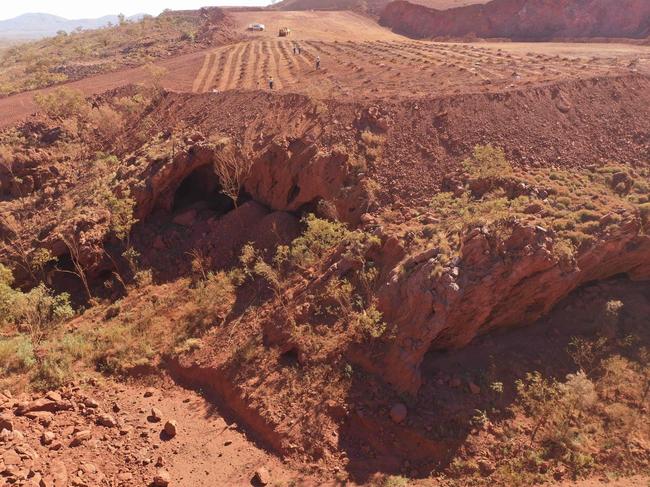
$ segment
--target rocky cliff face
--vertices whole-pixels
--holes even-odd
[[[591,247],[578,254],[573,264],[567,268],[559,261],[553,249],[558,245],[543,226],[516,224],[511,237],[504,242],[510,257],[502,259],[494,245],[494,234],[478,228],[466,235],[460,255],[439,277],[434,277],[439,249],[431,248],[407,259],[413,269],[404,274],[404,261],[396,266],[379,293],[381,308],[387,318],[396,325],[397,339],[390,344],[384,365],[386,379],[400,390],[416,393],[421,384],[419,367],[426,352],[432,349],[455,348],[465,346],[476,336],[492,329],[530,323],[549,312],[560,300],[583,284],[619,274],[627,274],[634,279],[650,279],[650,237],[641,234],[638,220],[629,214],[621,225]]]
[[[522,40],[546,40],[556,38],[588,38],[599,37],[644,38],[650,34],[650,2],[643,0],[496,0],[484,5],[476,5],[441,11],[402,1],[391,2],[382,12],[380,23],[398,32],[415,37],[458,37],[475,36],[485,38],[508,38]]]

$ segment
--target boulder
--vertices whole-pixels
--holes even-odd
[[[177,432],[177,424],[175,420],[170,420],[165,423],[164,428],[164,433],[170,438],[172,438],[176,436]]]
[[[3,414],[4,415],[0,415],[0,432],[4,429],[9,431],[13,431],[14,429],[14,425],[13,421],[9,415]]]
[[[77,432],[73,435],[73,437],[70,446],[73,447],[79,446],[85,442],[91,439],[92,435],[92,434],[90,430],[82,430]]]
[[[153,479],[152,484],[155,487],[167,487],[171,481],[171,477],[169,473],[165,470],[159,469]]]
[[[24,402],[19,404],[15,411],[15,415],[22,416],[32,412],[41,411],[52,412],[52,413],[64,410],[71,410],[73,408],[71,403],[63,400],[57,401],[45,398],[42,398],[34,401]]]
[[[98,425],[103,426],[109,428],[114,428],[118,426],[118,423],[114,417],[109,414],[105,413],[103,413],[98,416],[96,421]]]
[[[46,446],[51,445],[55,439],[56,437],[55,433],[54,433],[50,431],[45,431],[41,436],[41,443]]]
[[[154,407],[151,410],[149,417],[148,416],[149,421],[154,422],[160,422],[162,419],[162,413],[159,409]]]
[[[253,479],[254,484],[264,486],[270,484],[272,479],[269,470],[265,467],[259,467],[255,472]]]

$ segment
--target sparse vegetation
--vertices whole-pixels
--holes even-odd
[[[468,143],[455,136],[456,119],[427,102],[426,127],[436,126],[436,134],[409,133],[404,120],[421,109],[416,99],[365,112],[363,95],[339,113],[334,101],[309,102],[273,93],[252,93],[255,109],[241,116],[223,93],[183,94],[162,91],[162,70],[148,64],[150,82],[87,99],[72,89],[58,88],[36,98],[43,113],[17,128],[0,134],[0,388],[25,385],[41,391],[60,388],[82,394],[84,374],[102,383],[111,375],[129,379],[140,374],[199,373],[188,382],[233,404],[235,418],[245,407],[252,426],[299,459],[319,459],[327,470],[337,466],[337,481],[346,482],[357,467],[373,469],[369,484],[390,487],[438,481],[451,487],[472,485],[525,486],[598,475],[647,473],[647,400],[650,390],[646,333],[634,326],[647,307],[647,295],[606,294],[591,280],[617,271],[602,253],[644,252],[643,235],[650,213],[648,171],[640,165],[579,161],[540,162],[556,149],[523,155],[522,139],[507,144],[512,163],[500,147],[480,144],[459,164]],[[493,329],[532,321],[555,305],[569,317],[541,324],[543,331],[490,335]],[[248,58],[250,45],[240,44],[207,57],[203,74]],[[308,43],[308,56],[349,48],[337,43]],[[584,300],[556,303],[567,289],[585,283]],[[250,76],[234,67],[219,79],[245,86]],[[223,103],[224,122],[200,109],[205,101]],[[179,36],[184,43],[200,43],[204,32],[189,26]],[[464,361],[452,362],[466,352],[446,351],[481,334]],[[79,42],[75,59],[95,59],[94,45]],[[284,120],[283,103],[292,105],[281,131],[268,130],[276,115]],[[638,261],[623,270],[642,274],[646,267]],[[113,34],[124,33],[133,26],[123,18]],[[63,49],[69,36],[61,34],[53,43]],[[209,90],[214,80],[202,79],[198,91]],[[468,140],[491,140],[486,134],[468,134]],[[458,52],[459,46],[448,43],[434,48]],[[114,430],[126,446],[133,436]],[[492,342],[503,339],[504,346],[485,352]],[[395,452],[401,462],[380,464]],[[568,318],[590,318],[574,328]],[[406,173],[413,188],[395,180]],[[412,52],[402,58],[409,62],[424,54]],[[58,72],[58,64],[47,65],[41,71]],[[105,39],[104,54],[117,43]],[[252,197],[233,214],[223,214]],[[277,85],[294,86],[289,77]],[[313,174],[315,185],[303,184]]]
[[[237,149],[228,138],[218,136],[213,139],[211,145],[215,153],[213,162],[213,166],[221,184],[222,188],[222,192],[232,200],[235,207],[237,206],[239,195],[244,183],[250,172],[253,162],[250,156]]]
[[[206,28],[207,18],[177,15],[170,11],[155,18],[145,16],[138,22],[125,21],[115,25],[93,30],[75,31],[68,34],[63,31],[53,37],[37,41],[18,44],[4,49],[0,61],[0,95],[41,88],[99,73],[109,72],[124,67],[143,65],[172,54],[176,54],[207,46],[210,36]]]

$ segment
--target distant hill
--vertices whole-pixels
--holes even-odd
[[[350,10],[364,12],[376,15],[379,15],[381,11],[391,0],[284,0],[269,7],[273,9],[288,11],[293,10]],[[443,10],[475,4],[484,4],[489,0],[412,0],[412,3],[418,4],[439,10]]]
[[[44,37],[51,36],[62,30],[70,32],[79,27],[86,29],[94,29],[106,26],[110,23],[118,24],[118,15],[109,15],[93,19],[76,19],[72,20],[54,15],[42,13],[27,13],[14,18],[0,21],[0,38],[14,40],[38,39]],[[145,14],[138,14],[127,18],[130,20],[139,20]]]

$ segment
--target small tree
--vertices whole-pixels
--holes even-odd
[[[146,73],[148,77],[149,86],[153,93],[151,94],[155,97],[160,96],[163,90],[162,85],[162,81],[168,72],[166,68],[149,63],[144,68]]]
[[[75,234],[69,237],[61,234],[60,236],[69,251],[74,270],[71,271],[58,268],[59,271],[72,274],[78,277],[81,281],[88,299],[88,300],[92,300],[92,296],[87,275],[86,270],[81,260],[81,250],[79,242]]]
[[[222,193],[229,197],[233,202],[234,206],[237,207],[240,191],[247,177],[249,176],[252,165],[251,159],[243,154],[237,149],[229,138],[225,137],[220,137],[212,144],[215,151],[214,161],[213,162],[215,171],[219,178],[222,188]]]
[[[13,218],[8,217],[6,218],[0,218],[0,223],[11,232],[8,241],[0,242],[0,249],[12,258],[16,266],[28,274],[31,280],[35,283],[39,280],[37,273],[44,279],[44,271],[47,264],[56,260],[49,250],[41,248],[33,249],[30,243],[24,240],[21,235],[19,225]]]

